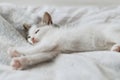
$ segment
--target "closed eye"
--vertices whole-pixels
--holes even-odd
[[[40,30],[39,29],[34,33],[37,34]]]
[[[29,36],[27,36],[27,38],[32,38]]]

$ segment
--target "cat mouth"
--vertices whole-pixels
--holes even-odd
[[[38,43],[38,39],[36,39],[32,41],[33,44]]]
[[[27,41],[32,45],[33,45],[39,42],[39,40],[37,39],[33,39],[35,40]]]

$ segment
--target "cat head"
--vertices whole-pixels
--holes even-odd
[[[42,20],[39,24],[35,25],[31,25],[25,24],[23,26],[25,30],[26,30],[28,34],[27,35],[27,41],[32,44],[34,44],[40,41],[40,40],[44,35],[52,26],[53,22],[52,21],[51,15],[47,12],[45,12]]]

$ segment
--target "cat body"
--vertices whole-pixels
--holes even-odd
[[[112,43],[109,36],[110,32],[106,31],[109,29],[112,29],[113,25],[115,27],[118,25],[106,24],[96,24],[92,25],[88,25],[83,27],[78,25],[78,26],[71,27],[65,26],[60,27],[62,28],[57,28],[51,25],[49,26],[43,26],[43,29],[44,27],[46,32],[43,35],[39,36],[37,34],[37,38],[41,39],[39,40],[41,41],[34,46],[40,46],[38,45],[44,44],[54,46],[54,45],[58,47],[56,48],[61,52],[74,52],[85,51],[106,50],[110,49],[114,43]],[[33,34],[30,30],[29,34],[32,34]],[[40,26],[40,30],[42,33],[42,30]],[[36,29],[35,31],[31,31],[33,32],[38,31]],[[36,26],[31,27],[34,28]],[[30,39],[29,42],[31,42]],[[35,29],[31,29],[33,30]],[[106,27],[108,28],[105,28]],[[39,28],[38,29],[39,31]],[[44,29],[43,30],[44,32]]]
[[[34,46],[30,47],[14,48],[10,48],[8,51],[13,58],[11,64],[11,66],[15,69],[23,69],[31,65],[37,64],[52,59],[61,53],[68,53],[85,51],[89,51],[104,50],[120,51],[120,44],[119,46],[120,40],[120,25],[114,24],[98,24],[79,26],[81,25],[73,26],[74,27],[63,26],[59,28],[53,26],[52,23],[50,15],[47,12],[45,15],[46,20],[44,20],[46,24],[38,25],[32,25],[28,31],[28,42],[32,44]]]

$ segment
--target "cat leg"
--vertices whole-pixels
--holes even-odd
[[[28,47],[24,47],[16,48],[12,49],[15,50],[11,52],[14,54],[14,52],[16,52],[25,56],[26,55],[31,55],[42,52],[46,51],[50,51],[54,49],[57,49],[58,48],[57,44],[53,43],[52,45],[51,43],[47,41],[48,42],[37,45]]]
[[[118,44],[116,44],[112,46],[111,51],[113,51],[120,52],[120,45]]]
[[[17,57],[24,56],[24,54],[21,54],[18,52],[17,51],[15,48],[9,48],[7,52],[10,56],[12,58]]]
[[[108,31],[106,31],[105,36],[106,34],[107,41],[113,44],[114,44],[111,49],[111,51],[115,51],[120,52],[120,27],[118,26],[113,28],[112,28]]]
[[[116,43],[112,46],[111,51],[113,51],[120,52],[120,34],[119,36],[120,32],[119,34],[113,35],[111,35],[113,39],[112,40],[113,43]]]
[[[43,62],[50,60],[57,56],[59,53],[60,52],[55,51],[53,52],[41,53],[33,54],[35,55],[30,55],[19,57],[13,58],[11,64],[10,64],[13,69],[19,70],[27,68],[29,66]]]
[[[10,56],[12,58],[16,57],[25,56],[29,54],[30,55],[34,53],[32,52],[36,53],[38,52],[34,50],[37,50],[32,47],[10,47],[7,51],[7,52]]]

